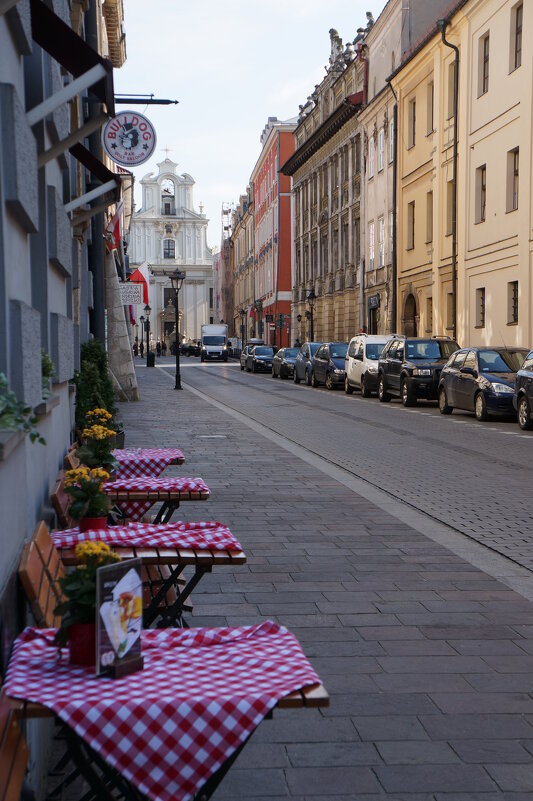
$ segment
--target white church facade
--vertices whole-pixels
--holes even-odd
[[[158,164],[158,174],[149,173],[141,179],[142,207],[132,217],[128,250],[131,271],[145,264],[148,268],[151,339],[154,344],[159,340],[170,346],[175,340],[174,292],[168,275],[180,269],[186,276],[179,294],[179,327],[180,341],[200,338],[202,324],[212,322],[213,312],[213,254],[207,243],[208,220],[201,205],[199,212],[195,211],[193,201],[194,180],[188,173],[177,175],[177,164],[168,158]],[[137,307],[137,321],[143,313],[143,307]]]

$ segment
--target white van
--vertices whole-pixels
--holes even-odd
[[[373,393],[377,392],[378,378],[378,359],[386,343],[391,339],[393,335],[377,335],[359,334],[351,339],[345,359],[345,392],[350,395],[356,388],[360,390],[363,397],[369,397]]]

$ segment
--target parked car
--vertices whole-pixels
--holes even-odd
[[[318,349],[312,358],[311,369],[311,384],[314,388],[324,383],[328,390],[332,390],[337,387],[344,386],[345,380],[345,359],[348,348],[348,342],[332,342],[322,344]]]
[[[392,395],[400,397],[404,406],[414,406],[419,398],[434,400],[438,399],[438,385],[442,368],[452,354],[460,348],[456,342],[446,337],[420,338],[401,336],[394,336],[384,347],[378,363],[378,397],[381,402],[389,402]]]
[[[533,428],[533,422],[532,418],[533,410],[533,351],[529,351],[523,363],[517,373],[515,383],[515,390],[513,400],[513,405],[517,412],[517,420],[519,425],[522,430],[528,430]]]
[[[272,368],[272,360],[274,356],[274,351],[271,346],[255,345],[246,357],[246,371],[255,373],[261,371],[266,371],[270,372]]]
[[[311,360],[313,356],[322,343],[318,342],[304,342],[295,360],[293,379],[296,384],[300,383],[303,379],[309,387],[311,384]]]
[[[293,376],[295,360],[298,354],[298,348],[288,348],[281,348],[276,352],[272,361],[272,377],[289,378]]]
[[[247,358],[254,346],[252,345],[246,345],[242,351],[240,357],[240,368],[243,372],[246,366],[246,360]]]
[[[369,397],[373,392],[377,392],[378,380],[378,363],[379,357],[385,345],[393,337],[387,336],[361,334],[354,337],[350,340],[345,361],[345,391],[348,395],[353,393],[354,388],[360,389],[362,397]]]
[[[476,419],[483,421],[493,414],[508,415],[513,414],[513,402],[516,374],[528,354],[527,349],[496,347],[478,347],[458,350],[448,361],[442,371],[439,383],[439,409],[442,414],[449,414],[456,408],[475,412]]]

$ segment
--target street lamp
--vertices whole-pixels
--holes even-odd
[[[185,272],[183,272],[178,269],[169,276],[175,293],[175,301],[174,305],[175,311],[175,384],[174,390],[181,390],[180,359],[179,325],[178,295],[186,276]]]
[[[243,307],[239,311],[239,312],[241,319],[241,350],[244,350],[245,344],[245,325],[246,311]]]
[[[309,312],[306,312],[306,316],[310,321],[310,341],[313,342],[314,340],[314,315],[313,315],[316,302],[316,295],[313,289],[311,289],[308,295],[307,299],[307,303],[309,306]]]
[[[144,324],[146,336],[146,366],[149,367],[150,365],[149,355],[150,351],[150,341],[149,337],[150,333],[150,322],[149,317],[151,312],[151,308],[147,303],[144,308],[145,315],[145,319]]]

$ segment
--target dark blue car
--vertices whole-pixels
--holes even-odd
[[[345,377],[345,359],[348,348],[348,342],[332,342],[322,344],[313,357],[311,365],[311,386],[316,387],[323,383],[329,391],[337,387],[344,387]]]
[[[311,383],[311,363],[313,355],[315,354],[321,343],[315,342],[304,342],[295,360],[293,377],[294,383],[299,384],[303,379],[309,386]]]
[[[527,354],[527,350],[518,348],[503,348],[477,347],[458,350],[450,358],[442,370],[438,390],[439,409],[442,414],[450,414],[455,408],[473,411],[479,421],[487,420],[490,415],[509,415],[513,413],[513,399],[516,375]]]
[[[533,350],[527,354],[523,363],[517,373],[515,383],[515,391],[513,399],[513,405],[517,412],[517,422],[522,430],[528,430],[533,428]]]

